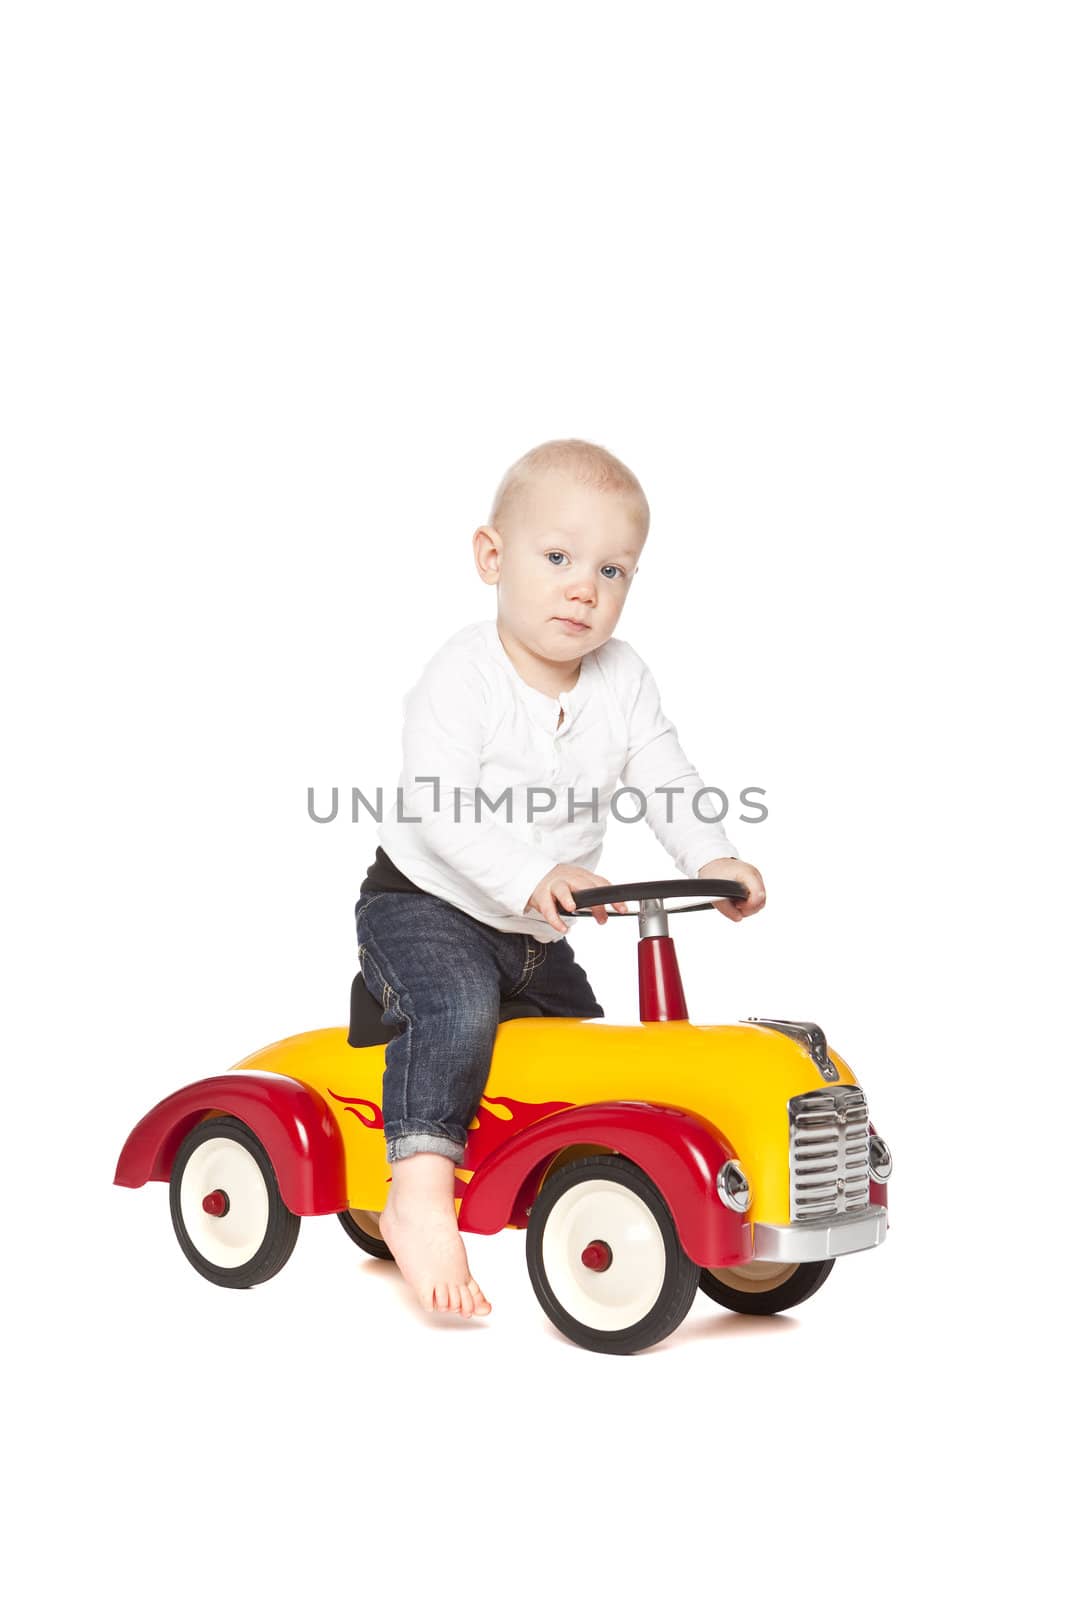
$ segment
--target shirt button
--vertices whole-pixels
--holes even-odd
[[[535,843],[540,843],[542,838],[542,831],[538,828],[534,828],[532,831],[532,837]]]

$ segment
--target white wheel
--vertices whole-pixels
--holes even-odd
[[[593,1177],[574,1185],[552,1208],[542,1236],[542,1260],[547,1284],[565,1311],[589,1328],[607,1332],[629,1327],[647,1315],[661,1295],[666,1268],[666,1254],[658,1222],[641,1197],[613,1181]]]
[[[175,1159],[170,1182],[171,1215],[177,1238],[188,1259],[202,1275],[219,1285],[246,1288],[264,1281],[280,1270],[294,1248],[301,1220],[285,1207],[267,1154],[251,1130],[235,1117],[211,1117],[196,1125],[185,1138]]]
[[[527,1260],[533,1286],[544,1309],[559,1329],[581,1346],[607,1353],[633,1353],[665,1338],[682,1321],[695,1296],[699,1270],[682,1251],[669,1209],[651,1180],[633,1163],[623,1157],[599,1155],[576,1160],[554,1172],[544,1184],[533,1207],[527,1232]]]
[[[232,1269],[246,1265],[264,1244],[269,1222],[269,1195],[261,1169],[250,1151],[229,1137],[208,1138],[189,1156],[181,1181],[179,1195],[180,1212],[191,1243],[207,1261],[220,1268]]]
[[[834,1265],[832,1260],[799,1264],[754,1261],[731,1268],[701,1269],[699,1287],[712,1299],[729,1310],[750,1315],[771,1315],[798,1305],[815,1293],[827,1279]]]
[[[755,1261],[737,1267],[708,1269],[712,1276],[725,1286],[743,1292],[765,1293],[779,1288],[796,1275],[796,1264]]]

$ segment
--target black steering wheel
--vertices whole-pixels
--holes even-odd
[[[675,907],[671,914],[709,909],[721,898],[742,901],[748,898],[748,890],[736,881],[713,879],[679,880],[675,879],[604,886],[575,892],[573,896],[576,909],[574,913],[562,912],[566,915],[592,914],[590,908],[625,901],[649,902],[671,898],[700,898],[700,904]],[[607,911],[609,917],[642,915],[640,910],[623,912]]]

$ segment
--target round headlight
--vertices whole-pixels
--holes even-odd
[[[892,1173],[893,1165],[891,1154],[885,1139],[873,1133],[870,1138],[869,1153],[869,1168],[871,1177],[876,1181],[882,1183],[886,1182]]]
[[[750,1202],[750,1195],[748,1182],[738,1162],[732,1159],[723,1164],[718,1173],[716,1186],[719,1197],[724,1205],[735,1212],[744,1213],[748,1209]]]

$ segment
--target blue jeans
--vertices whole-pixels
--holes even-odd
[[[387,1159],[391,1163],[423,1150],[446,1155],[458,1164],[463,1160],[469,1125],[475,1115],[489,1074],[502,999],[520,998],[546,1016],[603,1017],[603,1012],[566,938],[544,943],[528,935],[495,930],[433,895],[391,891],[361,894],[355,908],[360,968],[369,991],[383,1005],[383,1022],[403,1029],[386,1045],[382,1103]]]

